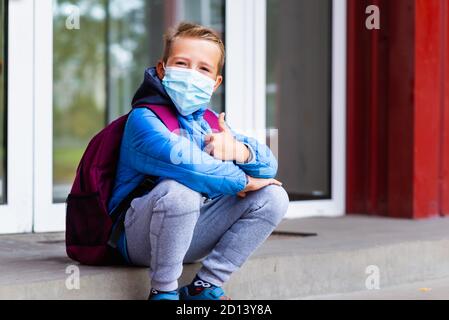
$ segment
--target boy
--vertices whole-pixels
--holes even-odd
[[[157,67],[146,70],[144,81],[133,99],[133,106],[145,104],[165,105],[175,109],[183,134],[179,136],[170,132],[152,111],[145,108],[136,108],[130,114],[124,132],[113,195],[109,203],[110,212],[147,175],[159,177],[156,186],[147,194],[133,200],[125,218],[125,230],[118,244],[119,251],[130,264],[150,267],[151,287],[150,300],[229,300],[221,287],[230,277],[266,239],[282,219],[287,210],[289,199],[280,182],[274,179],[277,169],[277,161],[267,146],[245,136],[235,134],[225,123],[223,113],[219,115],[220,132],[214,134],[203,116],[213,93],[221,84],[225,52],[223,43],[213,31],[200,25],[183,23],[165,36],[164,58],[158,62]],[[181,276],[183,264],[203,259],[202,267],[190,285],[178,289],[177,279]]]

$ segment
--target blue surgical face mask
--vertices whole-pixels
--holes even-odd
[[[207,107],[210,102],[214,89],[215,81],[197,71],[192,69],[172,67],[164,67],[165,71],[165,75],[162,81],[163,86],[173,102],[179,113],[184,116],[190,115],[198,110],[207,108]]]

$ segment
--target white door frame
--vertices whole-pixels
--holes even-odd
[[[227,77],[226,86],[226,104],[227,120],[233,129],[239,132],[250,134],[255,137],[261,142],[265,143],[266,98],[266,0],[226,0],[226,36],[227,54],[226,73]],[[323,200],[291,201],[289,207],[286,218],[298,218],[314,216],[342,216],[345,212],[345,178],[346,168],[345,164],[346,142],[346,32],[346,0],[333,0],[332,43],[332,171],[332,198]]]
[[[52,150],[53,140],[53,98],[53,21],[52,0],[9,0],[8,37],[8,113],[8,147],[7,190],[8,200],[7,205],[0,205],[0,233],[44,232],[61,231],[65,229],[65,204],[54,204],[52,175],[53,171],[53,154]]]
[[[226,0],[226,81],[226,120],[236,132],[248,134],[265,143],[266,89],[266,0]]]
[[[65,204],[53,204],[53,195],[52,171],[53,165],[52,143],[53,109],[52,99],[53,79],[52,75],[53,65],[53,23],[52,0],[9,0],[8,33],[8,89],[7,124],[8,128],[7,169],[7,205],[0,205],[0,233],[12,233],[61,231],[65,229]]]
[[[34,0],[39,3],[35,7],[35,41],[35,92],[34,143],[36,151],[34,165],[35,176],[34,193],[35,197],[34,212],[34,225],[33,230],[36,232],[44,232],[61,231],[65,229],[65,203],[53,203],[53,0]]]
[[[29,31],[33,29],[34,5],[33,1],[28,0],[24,1],[9,1],[8,14],[8,55],[7,102],[7,184],[6,188],[7,196],[7,203],[0,206],[0,233],[20,233],[32,231],[33,213],[33,146],[32,142],[33,114],[33,98],[34,92],[32,72],[33,68],[33,34]]]

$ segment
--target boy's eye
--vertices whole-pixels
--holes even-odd
[[[207,72],[211,72],[210,71],[208,68],[204,67],[200,69]]]
[[[175,63],[177,64],[175,65],[181,65],[185,66],[187,64],[185,62],[179,61]]]

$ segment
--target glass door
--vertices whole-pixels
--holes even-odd
[[[331,92],[331,25],[332,19],[331,2],[327,0],[308,1],[268,0],[267,13],[267,111],[266,124],[269,129],[278,129],[279,137],[279,178],[284,184],[292,201],[305,200],[328,199],[331,195]]]
[[[232,123],[235,130],[256,137],[260,142],[268,144],[278,159],[279,166],[277,178],[283,182],[291,201],[286,218],[295,218],[313,216],[339,216],[344,214],[345,184],[345,158],[346,22],[346,0],[227,0],[227,63],[226,72],[228,79],[226,90],[226,102],[227,119]]]
[[[268,141],[275,139],[278,147],[278,158],[279,164],[278,179],[283,182],[291,201],[288,217],[296,217],[323,215],[340,215],[344,213],[344,130],[345,103],[344,99],[345,67],[344,38],[346,33],[344,19],[344,1],[318,0],[313,1],[301,0],[267,0],[267,68],[266,91],[266,125],[269,130]]]
[[[132,98],[143,79],[145,69],[155,65],[162,55],[163,45],[163,32],[183,20],[200,23],[212,27],[224,36],[225,24],[225,0],[135,0],[131,1],[115,0],[40,0],[36,10],[36,88],[36,118],[34,131],[36,150],[35,169],[36,175],[35,188],[35,208],[34,231],[63,231],[65,224],[65,200],[72,184],[78,163],[90,139],[111,121],[129,111]],[[216,111],[224,110],[224,86],[211,104]]]
[[[111,121],[129,110],[132,96],[142,80],[145,68],[154,65],[162,53],[162,32],[182,20],[188,20],[211,26],[222,34],[227,48],[225,75],[226,82],[212,104],[216,111],[226,110],[227,120],[234,129],[268,143],[279,159],[279,179],[283,181],[292,200],[287,217],[298,217],[314,215],[340,215],[344,212],[345,134],[346,1],[325,0],[132,0],[22,0],[0,2],[0,232],[61,231],[65,226],[65,199],[73,181],[77,165],[91,137]]]

